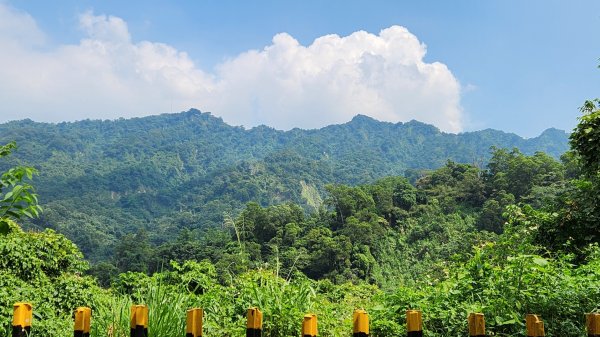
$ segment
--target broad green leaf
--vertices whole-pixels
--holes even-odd
[[[3,201],[8,201],[13,195],[13,191],[9,191],[11,192],[6,193],[4,197]]]

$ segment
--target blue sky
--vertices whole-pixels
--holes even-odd
[[[0,19],[11,24],[0,25],[0,48],[10,51],[0,62],[0,121],[23,118],[46,121],[139,116],[194,108],[209,110],[232,124],[249,126],[265,124],[284,129],[295,127],[311,128],[347,121],[358,112],[389,121],[423,120],[451,132],[495,128],[530,137],[549,127],[571,130],[579,113],[577,108],[586,99],[600,96],[600,71],[597,67],[600,56],[600,2],[596,1],[289,1],[51,1],[0,1]]]

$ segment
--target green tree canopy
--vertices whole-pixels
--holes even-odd
[[[580,109],[583,114],[580,118],[578,123],[570,137],[571,148],[579,155],[582,161],[584,171],[591,176],[597,176],[600,172],[600,111],[597,105],[600,101],[600,99],[594,99],[596,100],[586,101]]]

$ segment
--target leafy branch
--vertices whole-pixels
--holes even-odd
[[[42,211],[42,207],[38,205],[38,199],[33,186],[24,180],[32,180],[34,175],[39,174],[35,168],[23,166],[17,166],[3,173],[0,177],[0,233],[4,233],[8,232],[8,226],[7,219],[19,220],[24,217],[33,218],[38,217]],[[0,146],[0,158],[10,155],[12,150],[16,149],[16,142],[11,142],[7,144]]]

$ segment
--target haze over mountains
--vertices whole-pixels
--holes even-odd
[[[55,228],[73,239],[84,252],[100,258],[109,255],[110,246],[123,234],[144,228],[157,237],[165,237],[165,233],[176,233],[183,228],[198,229],[221,224],[224,216],[233,216],[246,202],[255,201],[267,205],[294,201],[309,210],[319,209],[324,196],[324,186],[329,183],[364,184],[385,176],[404,175],[414,181],[422,170],[440,167],[449,160],[483,165],[489,157],[491,145],[502,148],[518,148],[526,154],[543,151],[557,158],[568,149],[568,133],[550,128],[537,137],[528,139],[493,129],[457,134],[442,133],[434,126],[414,121],[399,123],[380,122],[367,116],[357,115],[348,123],[311,130],[294,129],[286,132],[263,126],[247,129],[228,125],[213,115],[192,109],[186,112],[112,121],[84,121],[54,124],[38,123],[28,120],[0,124],[0,144],[16,140],[19,148],[0,168],[5,169],[17,163],[36,167],[41,172],[34,183],[46,211],[42,218],[35,221],[34,226]]]

